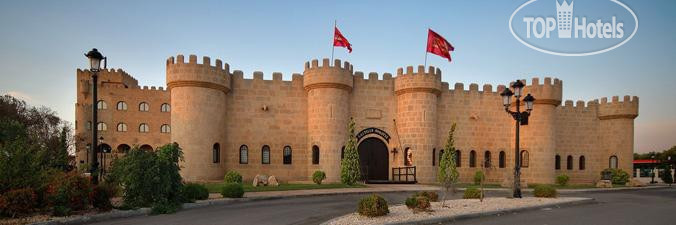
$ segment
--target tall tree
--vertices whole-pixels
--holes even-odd
[[[359,156],[356,147],[356,138],[354,133],[355,131],[355,123],[351,117],[348,126],[348,138],[345,146],[343,159],[341,161],[341,181],[343,184],[352,185],[356,183],[360,179],[361,175],[360,171]]]
[[[446,207],[445,202],[448,192],[451,191],[455,194],[455,185],[457,182],[459,175],[455,161],[455,152],[456,150],[454,146],[454,133],[456,128],[456,124],[454,122],[451,128],[448,133],[448,135],[442,156],[441,156],[438,170],[437,181],[441,184],[443,193],[442,202],[442,207]]]

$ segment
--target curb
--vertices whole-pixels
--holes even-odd
[[[395,225],[418,224],[436,224],[448,222],[454,222],[464,220],[497,215],[511,213],[532,211],[545,208],[556,207],[560,208],[565,207],[590,204],[596,203],[596,200],[591,198],[586,199],[568,202],[560,203],[553,203],[541,205],[516,208],[510,209],[489,211],[485,212],[471,213],[452,216],[434,218],[417,220],[396,222],[394,223],[385,223],[388,225]],[[326,225],[337,219],[341,218],[343,216],[340,216],[324,222],[320,225]]]

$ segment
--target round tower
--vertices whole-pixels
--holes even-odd
[[[394,165],[403,165],[408,150],[412,155],[411,165],[416,167],[416,173],[418,182],[428,183],[436,181],[435,170],[431,161],[434,147],[437,147],[437,109],[438,99],[441,93],[441,70],[432,67],[426,72],[425,67],[421,65],[415,73],[412,66],[407,67],[405,74],[403,68],[399,68],[394,82],[397,106],[396,107],[396,125],[400,139],[402,154],[394,160]]]
[[[225,163],[223,159],[225,155],[226,138],[225,134],[226,116],[226,96],[230,90],[230,79],[229,66],[222,64],[221,60],[216,60],[215,66],[210,65],[210,57],[203,57],[203,64],[198,64],[196,55],[190,55],[188,63],[184,62],[184,55],[177,55],[176,60],[171,56],[167,61],[167,69],[166,76],[167,86],[170,92],[172,109],[171,116],[171,141],[179,144],[184,154],[184,161],[180,162],[182,176],[186,181],[222,180],[225,172]],[[214,154],[216,147],[219,154]],[[217,161],[213,158],[218,155]]]
[[[522,158],[524,165],[521,170],[522,174],[521,179],[528,183],[539,183],[548,184],[554,182],[555,174],[555,169],[554,167],[556,143],[555,131],[555,109],[561,104],[562,96],[562,81],[558,79],[554,79],[552,84],[552,78],[546,77],[541,85],[538,78],[533,78],[532,83],[524,88],[524,96],[529,93],[536,99],[534,103],[533,111],[528,119],[528,124],[521,127],[520,138],[520,147],[522,152],[527,151],[528,155],[527,164],[525,158]],[[525,109],[522,104],[521,109]],[[514,140],[511,141],[513,147]]]
[[[638,115],[638,97],[624,96],[623,101],[620,101],[618,96],[613,96],[610,103],[607,98],[602,98],[601,102],[598,106],[599,132],[600,140],[599,149],[601,158],[599,162],[600,167],[595,173],[599,175],[601,170],[611,167],[611,157],[615,156],[617,160],[617,168],[621,169],[626,172],[631,173],[633,169],[633,164],[632,164],[634,148],[634,120]]]
[[[308,109],[308,120],[307,125],[308,133],[308,148],[307,155],[309,164],[308,169],[309,173],[313,173],[316,170],[323,170],[326,174],[326,180],[329,182],[340,182],[340,177],[341,147],[344,146],[347,136],[347,128],[350,115],[350,96],[353,86],[352,66],[346,61],[341,67],[341,61],[336,59],[332,67],[328,58],[323,60],[321,67],[317,59],[310,62],[306,62],[303,74],[303,85],[307,93]],[[318,150],[319,162],[314,161],[313,153],[315,146]],[[308,178],[312,175],[308,173]]]

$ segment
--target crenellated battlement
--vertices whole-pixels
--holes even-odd
[[[535,104],[548,104],[556,106],[560,106],[562,99],[562,81],[556,78],[545,77],[543,83],[540,83],[539,78],[532,78],[532,82],[524,88],[524,94],[530,93],[536,99]],[[525,80],[521,81],[527,84]]]
[[[317,59],[305,63],[305,69],[303,73],[304,85],[305,90],[309,91],[316,88],[339,88],[351,91],[353,87],[353,66],[347,61],[341,64],[341,59],[334,59],[334,65],[332,66],[329,59],[324,58],[321,67]]]
[[[288,87],[297,86],[302,87],[303,83],[303,76],[295,72],[292,76],[292,80],[283,80],[283,74],[279,72],[272,72],[272,80],[268,80],[264,79],[264,73],[260,71],[253,72],[253,78],[244,78],[244,73],[240,70],[234,70],[231,77],[233,89],[238,88],[252,88],[254,84],[276,85],[279,87]],[[273,86],[267,86],[267,88],[276,88]]]
[[[166,67],[166,78],[168,90],[177,87],[190,86],[216,89],[228,93],[230,89],[230,69],[227,63],[224,64],[220,59],[215,60],[215,65],[211,66],[211,59],[205,55],[202,59],[202,63],[197,63],[197,55],[190,55],[187,64],[185,61],[183,55],[177,55],[175,59],[173,56],[167,59]]]
[[[565,111],[585,112],[592,111],[596,111],[598,108],[598,100],[596,99],[586,102],[582,100],[572,101],[574,100],[568,100],[564,101],[563,105],[559,106],[560,110]]]
[[[433,93],[437,95],[441,95],[441,89],[442,85],[441,78],[441,70],[437,68],[430,66],[427,71],[426,71],[424,66],[420,65],[417,71],[414,71],[414,67],[410,66],[406,67],[406,71],[402,68],[397,68],[397,77],[394,78],[395,82],[395,93],[398,95],[405,93],[412,92],[428,92]]]
[[[632,96],[625,95],[621,102],[619,96],[612,96],[610,103],[606,97],[602,98],[598,106],[598,118],[602,120],[611,119],[624,118],[635,119],[638,115],[639,100],[637,96]]]

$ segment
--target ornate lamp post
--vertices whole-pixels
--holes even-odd
[[[97,116],[97,87],[98,79],[97,72],[99,72],[101,67],[101,61],[106,58],[95,48],[84,55],[89,59],[90,65],[90,70],[92,73],[92,82],[93,86],[92,91],[92,132],[91,153],[92,164],[91,162],[90,172],[92,179],[93,184],[98,184],[98,174],[96,174],[99,165],[96,152],[99,150],[97,136],[98,125]]]
[[[521,113],[520,107],[521,101],[520,97],[522,96],[525,84],[519,80],[518,80],[511,85],[513,91],[507,88],[501,93],[503,99],[503,103],[506,112],[512,116],[516,122],[515,125],[515,160],[514,175],[513,198],[522,198],[520,183],[520,171],[521,167],[520,150],[519,142],[520,136],[520,125],[527,125],[528,118],[533,108],[534,97],[529,94],[523,98],[527,110]],[[516,100],[516,111],[510,111],[509,108],[511,104],[511,97],[514,96]]]

